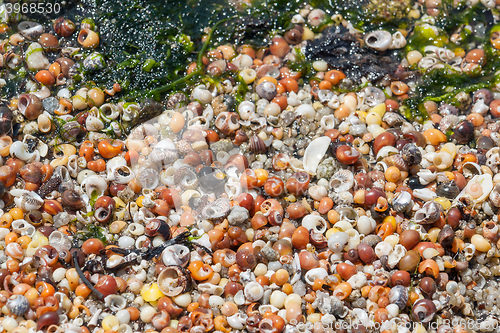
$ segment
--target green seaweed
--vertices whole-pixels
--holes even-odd
[[[75,237],[81,241],[83,241],[87,240],[91,238],[95,238],[101,240],[105,246],[107,244],[107,240],[105,234],[105,229],[97,225],[93,224],[89,224],[87,225],[86,225],[84,230],[82,230],[78,231],[75,235]]]

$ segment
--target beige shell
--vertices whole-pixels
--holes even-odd
[[[316,139],[311,142],[308,146],[305,151],[303,162],[304,170],[311,175],[315,175],[318,166],[320,162],[325,155],[331,143],[331,139],[327,136],[323,136]]]

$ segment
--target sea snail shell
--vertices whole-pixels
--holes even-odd
[[[381,51],[385,51],[391,46],[392,38],[391,34],[388,32],[383,30],[379,30],[377,31],[373,31],[367,34],[364,39],[367,46],[376,50]]]

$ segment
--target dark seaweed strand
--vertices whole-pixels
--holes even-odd
[[[169,240],[164,243],[163,244],[148,251],[143,257],[146,260],[150,260],[156,257],[161,254],[166,247],[176,244],[180,244],[184,243],[191,234],[189,231],[186,231]]]
[[[99,300],[103,300],[104,299],[104,295],[95,288],[90,281],[86,278],[81,269],[78,263],[78,259],[76,253],[75,254],[76,251],[72,254],[74,266],[80,278],[83,282],[94,294]]]
[[[225,18],[225,19],[218,21],[213,27],[208,35],[206,42],[203,45],[198,55],[197,64],[196,70],[177,80],[171,83],[152,90],[149,95],[155,95],[163,93],[168,91],[172,89],[177,85],[183,82],[188,80],[195,75],[199,74],[203,71],[202,63],[202,59],[205,52],[212,38],[213,34],[217,27],[229,18]]]

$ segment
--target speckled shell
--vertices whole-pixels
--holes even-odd
[[[180,140],[176,143],[176,147],[179,153],[183,156],[189,153],[194,152],[194,150],[188,141],[184,140]]]
[[[411,143],[409,143],[404,146],[403,145],[402,153],[402,157],[408,165],[415,165],[419,164],[422,160],[422,155],[419,148],[415,144]]]
[[[186,103],[187,99],[186,95],[182,93],[174,93],[174,94],[170,96],[166,105],[166,108],[170,110],[173,110],[181,106]]]
[[[392,288],[389,292],[389,301],[393,304],[399,305],[398,306],[400,310],[404,309],[408,301],[408,293],[407,288],[401,285],[397,285]]]
[[[393,166],[397,167],[400,171],[408,171],[408,166],[404,159],[403,159],[402,155],[398,154],[394,154],[384,158],[382,161],[386,163],[389,166]]]
[[[176,186],[180,186],[181,188],[185,190],[190,189],[196,189],[198,185],[198,181],[197,176],[193,168],[192,168],[188,166],[183,166],[176,170],[176,171],[174,175],[174,183]]]
[[[30,306],[29,300],[25,296],[21,295],[12,295],[8,300],[6,304],[7,308],[11,311],[11,313],[17,316],[22,316],[29,310]]]
[[[205,206],[202,210],[202,214],[203,218],[208,219],[216,219],[223,218],[229,214],[230,208],[230,203],[228,199],[226,198],[221,198]]]
[[[161,163],[165,165],[173,164],[178,158],[177,149],[173,142],[169,139],[165,139],[157,143],[156,145],[148,156],[148,159],[155,163]]]
[[[369,235],[368,235],[361,240],[361,243],[364,243],[369,245],[373,247],[377,245],[378,243],[382,242],[382,238],[380,236],[372,234],[371,234]]]

